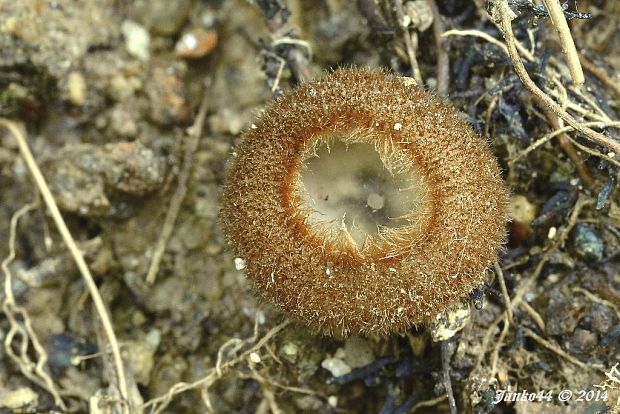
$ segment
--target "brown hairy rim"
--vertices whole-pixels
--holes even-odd
[[[385,72],[367,69],[341,69],[299,87],[270,105],[246,133],[236,149],[223,193],[221,214],[225,233],[232,243],[236,255],[245,261],[247,275],[264,296],[294,318],[303,321],[315,330],[330,334],[388,333],[427,323],[437,315],[467,299],[470,292],[482,284],[485,271],[495,259],[504,239],[508,193],[501,179],[497,163],[486,144],[459,113],[448,102]],[[311,209],[304,201],[305,188],[301,176],[305,163],[321,144],[331,145],[335,139],[349,145],[355,143],[372,144],[388,172],[409,174],[417,180],[419,197],[404,217],[405,225],[381,228],[361,244],[353,242],[345,226],[337,233],[309,220]]]

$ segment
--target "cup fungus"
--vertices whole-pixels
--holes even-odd
[[[303,321],[313,329],[329,334],[391,333],[429,322],[438,315],[467,300],[469,293],[482,284],[486,269],[492,264],[505,236],[508,193],[501,179],[498,166],[487,145],[449,102],[425,91],[402,78],[374,69],[341,69],[298,87],[269,106],[238,143],[223,192],[221,212],[224,230],[238,256],[245,264],[245,271],[262,295],[295,319]]]

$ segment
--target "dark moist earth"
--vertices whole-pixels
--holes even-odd
[[[440,345],[432,342],[427,328],[388,338],[324,338],[284,319],[282,315],[256,298],[224,241],[217,219],[224,167],[240,134],[264,104],[300,79],[340,65],[382,66],[405,75],[412,74],[403,35],[384,2],[328,0],[286,0],[290,17],[276,0],[259,1],[263,8],[244,0],[63,1],[1,0],[0,5],[0,116],[12,119],[22,129],[72,233],[84,254],[111,315],[125,363],[130,402],[146,411],[240,413],[449,413],[442,377]],[[595,413],[614,406],[619,395],[620,311],[618,163],[608,149],[591,144],[572,131],[524,154],[526,147],[558,127],[556,118],[535,102],[521,84],[502,49],[478,36],[448,36],[449,96],[493,147],[513,194],[510,239],[500,260],[509,296],[514,305],[512,321],[508,319],[497,276],[489,272],[482,311],[472,308],[471,320],[445,345],[457,407],[464,413]],[[14,246],[15,259],[7,263],[12,279],[2,272],[0,331],[0,412],[88,411],[88,402],[107,411],[118,399],[116,374],[106,338],[84,282],[42,201],[19,219]],[[572,87],[554,28],[528,1],[513,1],[521,14],[512,24],[517,37],[533,56],[524,62],[534,81],[581,122],[618,120],[618,74],[620,70],[620,10],[615,1],[581,0],[578,11],[593,13],[591,19],[570,21],[578,50],[592,63],[582,92]],[[0,144],[0,258],[10,255],[10,220],[18,210],[39,199],[14,137],[3,129]],[[144,280],[183,168],[184,156],[206,84],[206,124],[194,156],[183,202],[152,286]],[[437,49],[426,1],[405,2],[404,11],[423,80],[430,89],[437,87]],[[485,1],[437,1],[446,29],[475,29],[501,41],[501,35],[486,13]],[[538,401],[496,402],[497,390],[534,393]],[[567,403],[559,402],[562,389],[574,393]],[[505,394],[505,399],[528,399],[523,395]],[[617,140],[616,131],[610,128],[604,133]]]

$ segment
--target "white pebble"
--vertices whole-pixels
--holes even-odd
[[[333,407],[334,408],[336,408],[338,404],[338,397],[334,395],[330,395],[327,400],[329,405]]]
[[[81,106],[84,102],[86,98],[87,91],[87,87],[86,82],[83,75],[79,72],[73,72],[69,73],[68,78],[68,83],[69,99],[71,103],[77,106]]]
[[[241,270],[245,269],[246,265],[245,260],[239,257],[234,259],[234,263],[236,270]]]
[[[121,26],[121,31],[125,39],[125,46],[129,54],[143,61],[147,61],[150,57],[150,53],[149,49],[150,45],[150,36],[147,30],[141,25],[131,20],[124,20]]]
[[[345,363],[342,359],[336,358],[328,358],[323,360],[321,364],[322,367],[327,370],[335,377],[339,377],[343,375],[347,374],[351,372],[351,367]]]

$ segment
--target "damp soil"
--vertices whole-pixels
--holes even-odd
[[[458,413],[614,413],[620,381],[620,199],[616,187],[619,165],[615,154],[572,130],[543,142],[538,141],[564,124],[537,102],[520,81],[503,49],[488,39],[504,40],[482,0],[436,1],[444,30],[473,30],[445,36],[445,53],[439,52],[434,31],[437,17],[424,1],[405,1],[400,26],[392,8],[399,1],[289,0],[18,1],[0,0],[0,117],[10,119],[21,130],[88,265],[110,315],[124,361],[128,395],[133,412],[298,413],[449,413],[441,351],[447,361]],[[490,269],[485,285],[473,295],[468,322],[440,347],[424,326],[390,337],[323,337],[292,321],[258,298],[223,237],[218,219],[218,198],[235,144],[264,105],[300,81],[340,66],[383,67],[405,76],[412,76],[407,34],[426,89],[447,85],[448,99],[465,114],[496,154],[512,194],[509,236],[499,261],[505,283]],[[108,340],[83,278],[40,197],[13,134],[0,131],[0,257],[6,260],[0,280],[0,412],[122,412],[117,373]],[[566,10],[577,49],[587,61],[584,88],[574,88],[556,33],[541,6],[520,0],[509,2],[518,15],[512,24],[515,35],[530,54],[525,67],[538,86],[580,122],[611,123],[619,119],[620,8],[611,0],[568,1]],[[175,195],[185,190],[154,279],[146,278]],[[200,103],[205,99],[206,119],[192,158],[185,155],[195,136]],[[10,229],[17,212],[32,202],[31,208]],[[616,129],[599,129],[614,141],[620,139]],[[447,71],[437,71],[438,61],[448,57]],[[560,399],[563,389],[573,393],[567,402]],[[191,168],[185,185],[182,179],[188,160]],[[506,313],[506,298],[516,304]]]

